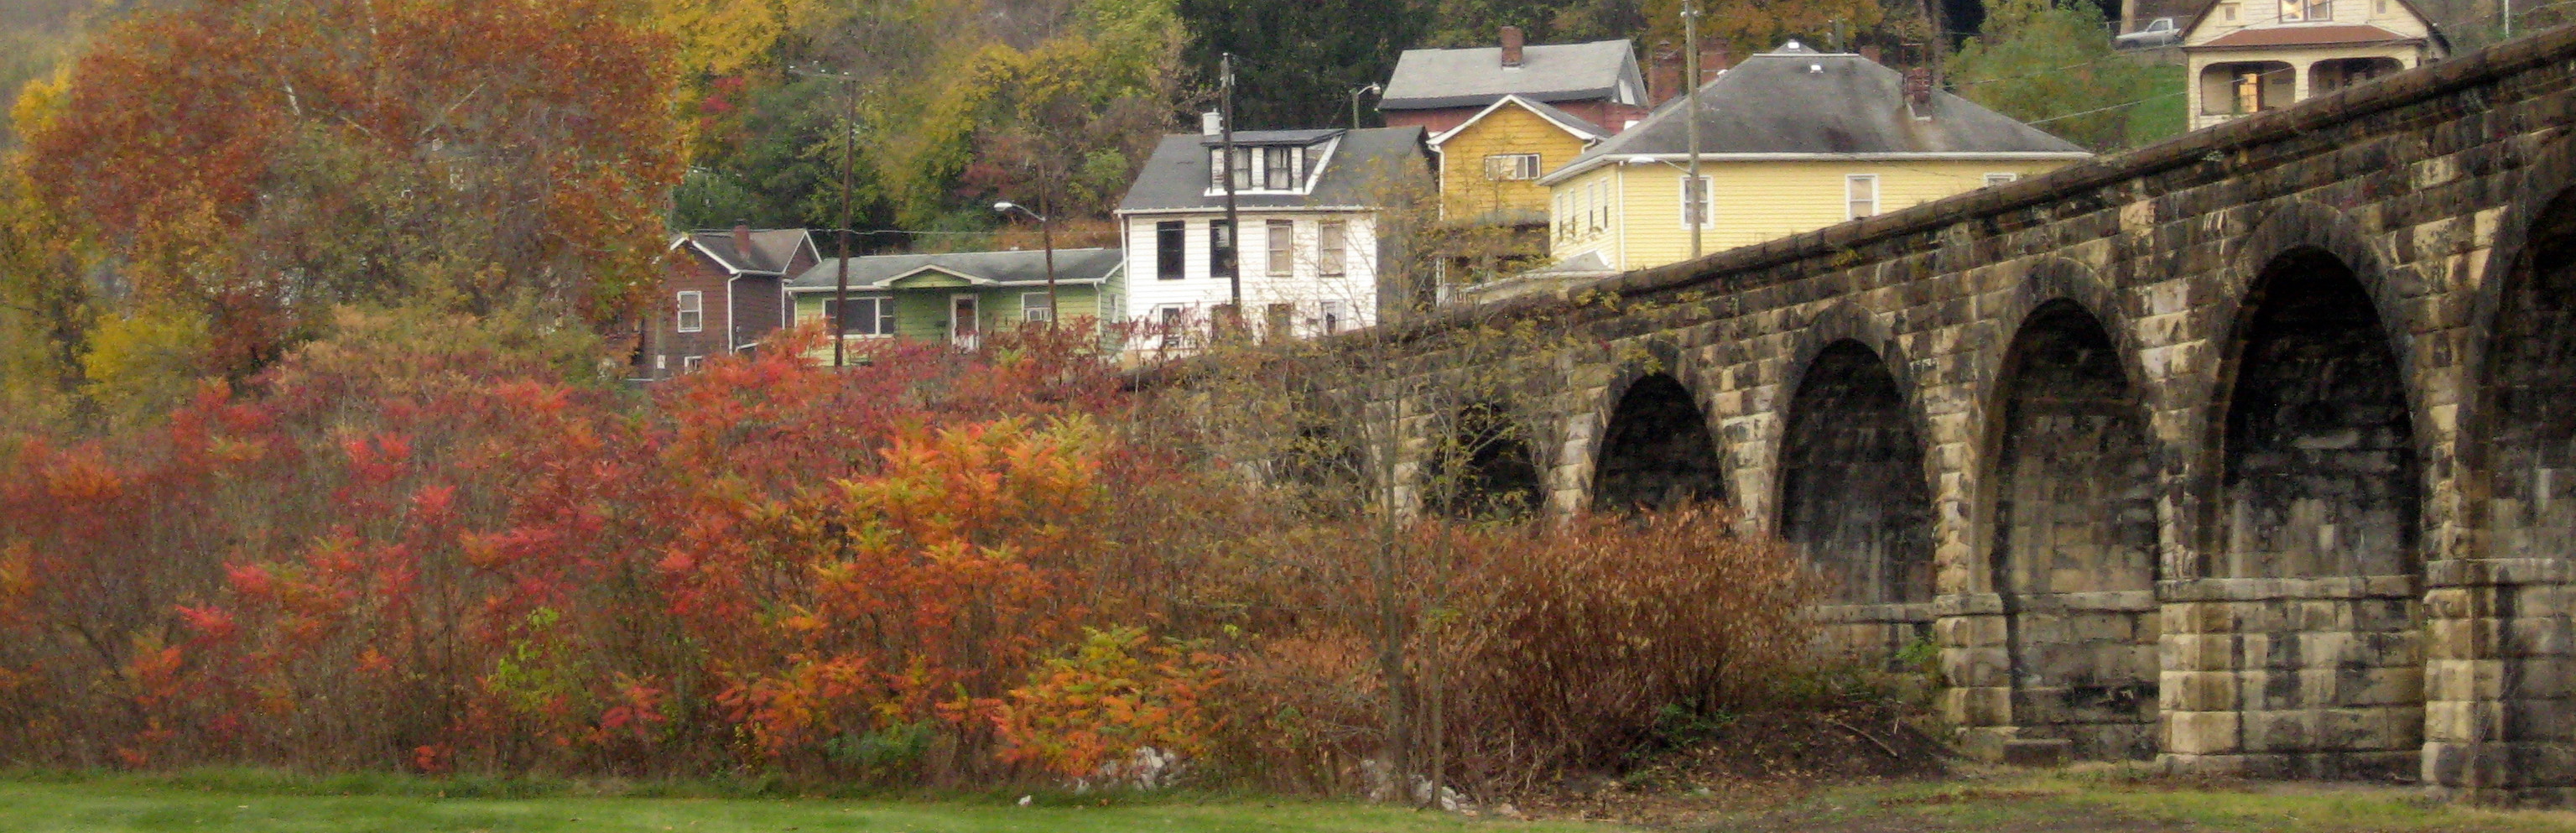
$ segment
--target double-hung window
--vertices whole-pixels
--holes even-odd
[[[1296,189],[1295,164],[1298,149],[1290,146],[1275,146],[1262,148],[1263,166],[1263,187],[1268,190],[1288,191]]]
[[[1344,276],[1347,270],[1347,223],[1343,221],[1329,221],[1318,224],[1318,271],[1322,276]]]
[[[1222,220],[1213,220],[1209,222],[1210,270],[1211,277],[1234,277],[1237,273],[1237,250],[1235,236],[1229,222]]]
[[[1160,221],[1156,225],[1157,278],[1163,280],[1175,280],[1185,277],[1185,257],[1186,225],[1185,221]]]
[[[1033,322],[1049,322],[1054,320],[1053,300],[1047,292],[1027,292],[1021,294],[1021,305],[1024,321]]]
[[[2300,22],[2329,21],[2333,17],[2331,0],[2280,0],[2280,20],[2284,22]]]
[[[1342,302],[1338,300],[1325,300],[1320,303],[1320,329],[1323,334],[1330,334],[1339,332],[1342,328],[1344,315]]]
[[[1872,216],[1878,213],[1879,195],[1879,179],[1877,174],[1851,174],[1846,177],[1847,220]]]
[[[1502,154],[1485,157],[1487,179],[1511,181],[1538,179],[1541,158],[1539,154]]]
[[[682,372],[695,372],[702,368],[703,356],[692,355],[683,357],[682,362]]]
[[[837,300],[828,298],[822,301],[823,320],[836,322],[840,333],[844,335],[888,336],[896,334],[895,317],[895,305],[892,298],[884,296],[854,296],[849,298],[845,316]]]
[[[703,293],[699,291],[679,291],[676,298],[676,315],[675,328],[677,332],[690,333],[702,331],[704,322]]]
[[[1294,223],[1289,220],[1270,220],[1265,223],[1266,261],[1266,274],[1275,277],[1285,277],[1293,274],[1293,259]]]
[[[1705,228],[1712,224],[1711,183],[1707,176],[1693,177],[1684,175],[1681,179],[1681,221],[1685,228],[1696,226]]]

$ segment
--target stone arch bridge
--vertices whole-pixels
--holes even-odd
[[[2286,777],[2394,777],[2484,799],[2563,801],[2576,794],[2576,155],[2576,32],[2562,29],[2042,177],[1584,287],[1665,304],[1650,315],[1527,298],[1471,313],[1527,317],[1594,346],[1528,371],[1506,413],[1535,440],[1514,470],[1557,512],[1679,490],[1725,499],[1845,578],[1841,598],[1826,612],[1839,639],[1860,646],[1935,642],[1946,681],[1940,703],[1972,749],[2158,759],[2177,769]],[[1434,367],[1461,312],[1386,333],[1364,349],[1404,351],[1389,367]]]

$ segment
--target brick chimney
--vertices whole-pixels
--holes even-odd
[[[1908,106],[1913,116],[1920,120],[1933,118],[1932,101],[1933,86],[1929,68],[1917,66],[1907,69],[1905,77],[1905,89]]]
[[[1657,107],[1679,95],[1683,71],[1680,51],[1669,41],[1661,41],[1656,44],[1649,55],[1648,78],[1648,108]]]
[[[1725,42],[1713,39],[1701,45],[1700,68],[1701,77],[1695,82],[1699,85],[1704,85],[1714,80],[1723,72],[1731,67],[1731,57],[1729,48]]]
[[[745,268],[761,268],[761,264],[757,264],[751,241],[751,230],[746,221],[739,220],[732,231],[732,239],[738,257]]]
[[[1524,32],[1517,26],[1505,26],[1500,29],[1500,65],[1509,68],[1522,66],[1524,58]]]

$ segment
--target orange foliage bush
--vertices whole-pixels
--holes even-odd
[[[1289,511],[1187,432],[1153,434],[1093,335],[1076,329],[995,335],[980,354],[897,340],[843,373],[804,363],[809,331],[639,393],[588,377],[589,338],[508,321],[398,312],[342,315],[336,336],[307,344],[238,388],[216,382],[157,426],[85,438],[21,437],[0,441],[0,761],[51,765],[153,767],[224,761],[318,768],[686,775],[755,769],[817,777],[952,782],[1024,773],[1091,778],[1149,745],[1282,782],[1345,787],[1357,761],[1400,739],[1386,724],[1392,697],[1440,729],[1406,741],[1449,776],[1499,784],[1608,760],[1643,737],[1659,708],[1750,703],[1803,649],[1804,577],[1780,551],[1708,512],[1531,526],[1374,525]],[[1393,555],[1395,584],[1371,587],[1374,559]],[[1386,680],[1389,637],[1404,679]]]

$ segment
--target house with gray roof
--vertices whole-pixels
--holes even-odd
[[[1367,326],[1377,321],[1381,305],[1379,218],[1390,200],[1406,198],[1429,187],[1423,130],[1408,128],[1236,131],[1231,165],[1226,164],[1221,127],[1210,113],[1200,133],[1163,136],[1115,211],[1125,243],[1124,320],[1165,331],[1180,341],[1213,321],[1240,283],[1246,321],[1270,337],[1305,337]],[[1230,175],[1242,232],[1238,235],[1226,222],[1226,187]]]
[[[1793,41],[1776,50],[1751,56],[1699,87],[1695,112],[1688,96],[1677,97],[1640,122],[1536,180],[1549,191],[1551,256],[1558,262],[1619,271],[1648,268],[1850,221],[2043,172],[2090,157],[2088,150],[1937,88],[1923,69],[1901,73],[1859,54],[1820,52]],[[1691,182],[1690,122],[1697,121],[1699,177]]]
[[[755,348],[784,324],[783,281],[817,261],[817,249],[805,229],[754,229],[740,225],[730,230],[698,230],[675,236],[666,249],[662,287],[640,330],[641,337],[635,356],[637,378],[660,379],[694,368],[707,358]]]
[[[1389,126],[1420,127],[1432,135],[1450,131],[1510,95],[1561,111],[1571,118],[1616,131],[1647,110],[1649,90],[1630,42],[1624,39],[1581,43],[1527,45],[1518,27],[1502,27],[1498,46],[1488,47],[1407,50],[1401,54],[1377,106]]]
[[[866,256],[847,258],[848,315],[837,315],[844,260],[836,258],[819,261],[786,283],[790,325],[840,320],[842,338],[851,341],[900,337],[949,342],[969,349],[979,346],[982,334],[1053,321],[1072,323],[1117,317],[1126,264],[1123,251],[1113,248],[1055,249],[1050,286],[1048,254],[1044,249]]]

